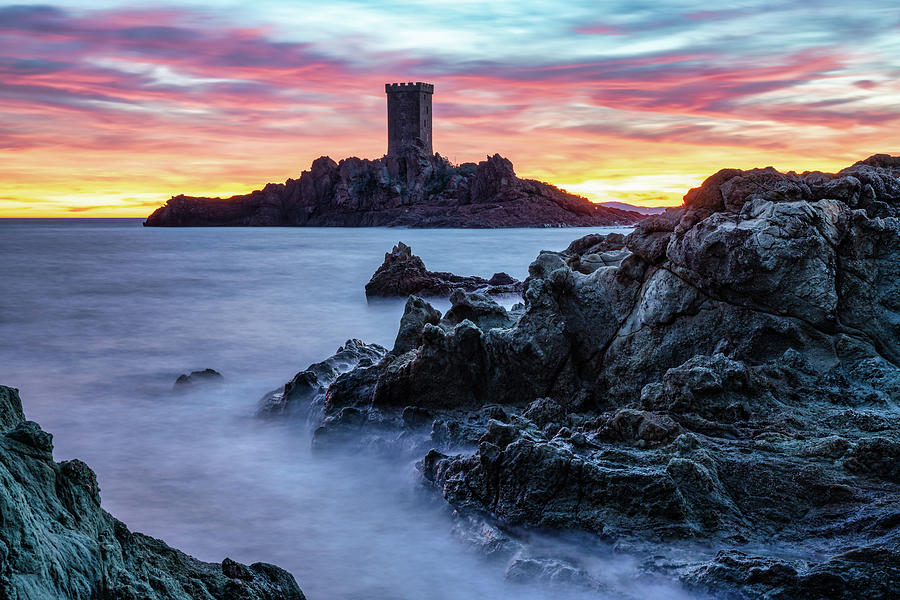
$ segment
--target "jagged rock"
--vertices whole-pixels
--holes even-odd
[[[176,380],[174,385],[176,389],[189,386],[196,384],[209,383],[217,383],[223,381],[224,377],[218,372],[212,369],[208,368],[201,371],[193,371],[189,374],[181,374]]]
[[[713,356],[695,356],[684,363],[667,371],[661,384],[648,384],[641,392],[641,405],[651,410],[660,410],[677,415],[688,413],[719,423],[732,423],[748,418],[760,403],[775,404],[774,399],[767,395],[764,382],[752,380],[751,371],[746,364],[729,359],[720,353]]]
[[[836,174],[723,170],[686,195],[684,206],[647,219],[624,239],[588,235],[561,252],[542,252],[529,267],[522,309],[511,311],[509,323],[478,323],[484,310],[464,315],[476,303],[459,301],[459,315],[437,319],[423,304],[410,309],[403,352],[340,375],[326,392],[325,426],[347,406],[357,411],[359,437],[375,422],[383,439],[404,428],[400,411],[426,410],[433,419],[431,444],[419,466],[423,475],[457,510],[514,526],[584,530],[627,542],[627,547],[653,555],[687,537],[725,553],[672,560],[655,567],[735,598],[891,597],[900,587],[892,561],[900,544],[900,484],[898,480],[900,354],[900,159],[877,155]],[[522,573],[539,571],[535,563],[521,563]],[[501,405],[505,423],[490,416]]]
[[[735,598],[769,598],[773,600],[819,600],[823,598],[846,600],[863,597],[884,600],[895,597],[900,585],[900,553],[894,548],[865,548],[849,550],[811,568],[791,560],[760,556],[755,556],[734,550],[719,552],[711,563],[695,569],[685,576],[685,581],[693,586],[726,590]]]
[[[530,404],[524,412],[522,416],[532,421],[540,428],[544,428],[551,423],[561,425],[566,420],[566,411],[562,406],[550,398],[539,398]]]
[[[669,242],[677,225],[681,220],[685,209],[680,208],[667,208],[664,213],[650,216],[636,224],[634,235],[629,236],[628,243],[628,249],[645,262],[651,265],[656,264],[664,259]]]
[[[369,398],[354,398],[354,403],[370,403],[375,406],[403,406],[409,404],[407,397],[415,398],[417,405],[427,408],[477,407],[485,403],[488,397],[477,397],[481,379],[489,376],[483,346],[485,333],[468,319],[447,330],[442,327],[426,324],[422,333],[422,345],[416,350],[373,369],[370,374],[373,395]],[[426,357],[440,357],[438,361],[422,360]]]
[[[514,320],[504,308],[482,293],[475,292],[469,293],[461,289],[456,289],[450,296],[451,307],[440,322],[445,325],[454,326],[466,320],[471,322],[484,331],[494,328],[507,328],[513,324]]]
[[[649,444],[670,441],[679,433],[679,425],[668,415],[626,408],[618,410],[607,418],[597,432],[598,436],[604,439],[611,440],[643,442],[642,448]]]
[[[821,194],[820,174],[804,177],[761,170],[742,182],[739,171],[720,172],[705,183],[708,195],[721,198],[714,206],[686,204],[684,208],[647,219],[624,242],[627,249],[641,248],[662,229],[669,238],[664,256],[631,254],[614,266],[582,268],[598,238],[584,240],[562,253],[543,252],[531,266],[524,295],[527,309],[511,328],[482,331],[423,329],[421,349],[400,367],[385,370],[389,389],[414,375],[422,397],[441,395],[452,388],[448,401],[471,406],[489,398],[492,402],[522,404],[548,395],[563,404],[612,404],[636,396],[645,384],[660,380],[667,369],[682,364],[693,356],[720,353],[751,364],[780,357],[789,347],[801,348],[817,368],[831,368],[849,353],[860,353],[860,358],[880,357],[896,365],[900,348],[900,303],[894,282],[900,277],[897,218],[869,217],[864,209],[855,209],[850,220],[844,199],[796,200]],[[865,165],[870,180],[893,180],[895,176]],[[852,174],[828,178],[830,192],[842,189],[833,182]],[[882,201],[892,208],[898,199],[886,196]],[[878,189],[891,190],[893,184],[883,183]]]
[[[227,559],[221,564],[201,562],[151,537],[129,531],[124,524],[102,510],[96,476],[86,464],[77,460],[55,463],[52,458],[52,435],[42,431],[37,423],[26,421],[16,389],[0,386],[0,459],[0,597],[9,598],[86,600],[127,598],[192,600],[196,598],[231,600],[302,600],[304,596],[290,574],[272,565],[257,563],[246,566]]]
[[[227,199],[175,196],[151,214],[143,224],[150,226],[380,226],[492,228],[499,227],[596,226],[631,224],[643,218],[642,214],[599,205],[545,183],[516,177],[510,161],[496,154],[477,164],[453,165],[439,154],[427,155],[420,149],[411,149],[408,153],[374,160],[347,158],[338,163],[327,157],[316,159],[309,170],[283,184],[268,184],[261,190]]]
[[[4,386],[0,386],[0,431],[8,431],[25,420],[22,405],[17,390]]]
[[[495,431],[486,433],[474,455],[450,457],[438,454],[428,454],[421,469],[425,478],[439,486],[445,498],[453,505],[464,509],[487,510],[509,524],[584,530],[610,534],[638,526],[659,523],[668,531],[666,519],[677,522],[684,518],[685,510],[677,487],[672,479],[665,476],[663,466],[654,470],[613,468],[614,463],[589,459],[565,444],[553,443],[533,428],[526,436],[495,425]],[[590,503],[582,505],[582,499],[589,499]],[[641,502],[636,501],[636,494],[640,494]]]
[[[53,444],[52,443],[52,434],[43,431],[37,423],[32,421],[23,421],[5,433],[5,437],[15,441],[28,447],[29,452],[35,452],[39,455],[44,455],[47,457],[52,457]]]
[[[845,427],[820,430],[818,425],[837,409],[832,400],[854,391],[851,382],[840,391],[830,389],[829,374],[804,374],[775,363],[739,369],[752,381],[765,382],[767,394],[784,399],[785,403],[762,403],[735,421],[732,410],[706,413],[708,420],[692,412],[697,405],[663,401],[655,413],[625,408],[584,422],[573,431],[544,428],[544,422],[563,422],[560,410],[543,419],[542,399],[521,415],[530,419],[511,425],[489,422],[474,454],[447,455],[431,452],[422,464],[424,478],[435,483],[448,501],[460,508],[487,511],[511,524],[580,529],[617,536],[637,534],[647,539],[720,534],[750,539],[760,535],[778,536],[783,542],[801,543],[840,525],[843,536],[869,545],[883,536],[896,540],[900,534],[890,524],[900,513],[891,508],[900,492],[896,483],[897,441],[883,436],[870,437],[847,420]],[[755,391],[739,387],[727,391],[703,377],[687,377],[677,389],[677,398],[704,398],[701,408],[718,398],[724,407],[758,397]],[[690,372],[704,361],[721,370],[721,357],[695,357],[675,372]],[[580,433],[588,443],[574,443]],[[831,457],[846,455],[842,462]],[[884,523],[874,529],[871,522]]]
[[[223,574],[233,579],[249,580],[253,580],[253,574],[249,568],[227,557],[223,561],[221,566]]]
[[[479,291],[491,294],[520,294],[524,284],[504,273],[496,273],[489,279],[473,276],[460,276],[445,272],[436,272],[428,271],[420,257],[413,255],[409,246],[400,241],[385,257],[383,264],[379,267],[365,287],[366,295],[371,297],[416,296],[449,296],[454,290]]]
[[[339,348],[335,354],[325,360],[311,365],[295,375],[291,381],[284,384],[280,389],[270,392],[263,397],[258,414],[265,416],[286,415],[307,412],[316,396],[324,396],[326,390],[340,374],[358,367],[370,366],[381,359],[387,352],[385,348],[377,344],[368,344],[352,338]]]
[[[585,274],[590,274],[602,267],[617,267],[630,253],[625,246],[625,235],[613,233],[611,234],[591,234],[572,242],[562,254],[566,259],[567,264],[572,270]]]
[[[407,300],[392,352],[396,354],[402,354],[408,351],[419,347],[422,343],[422,334],[426,324],[437,325],[442,317],[441,313],[421,298],[412,295]]]

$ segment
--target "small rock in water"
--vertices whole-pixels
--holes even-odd
[[[201,371],[193,371],[189,374],[182,374],[175,380],[174,388],[177,389],[201,383],[221,383],[225,378],[218,372],[212,369],[208,368]]]
[[[412,253],[410,246],[400,242],[385,254],[385,259],[365,287],[367,297],[384,297],[417,295],[433,297],[438,296],[448,296],[456,290],[475,291],[494,295],[519,294],[523,289],[523,283],[504,273],[495,273],[489,280],[475,276],[462,276],[446,272],[434,272],[427,270],[422,259]]]

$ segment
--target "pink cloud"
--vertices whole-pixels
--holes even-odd
[[[798,149],[791,135],[759,136],[754,123],[765,120],[784,130],[799,131],[813,125],[826,127],[851,143],[875,144],[877,134],[850,134],[855,125],[876,126],[886,131],[900,123],[900,109],[846,106],[841,101],[796,94],[795,87],[814,81],[829,81],[859,58],[837,48],[726,58],[714,49],[700,47],[650,55],[539,64],[495,61],[460,62],[427,57],[371,52],[366,57],[382,68],[360,68],[352,59],[323,54],[310,44],[273,41],[268,30],[213,23],[193,13],[174,11],[111,11],[73,15],[57,9],[0,9],[0,118],[0,152],[40,149],[78,156],[115,152],[121,155],[150,156],[169,173],[192,176],[185,159],[203,157],[244,164],[247,171],[267,172],[268,164],[290,165],[298,170],[319,153],[376,155],[384,151],[384,105],[371,99],[381,96],[383,82],[404,79],[435,81],[436,150],[468,160],[492,151],[517,152],[535,164],[552,148],[564,161],[587,165],[607,159],[611,148],[672,144],[701,148],[715,145],[792,152]],[[585,26],[578,33],[621,36],[626,31],[598,24]],[[584,116],[610,114],[600,108],[628,111],[635,122]],[[861,78],[847,88],[862,95],[876,84]],[[762,94],[786,97],[790,102],[761,101]],[[567,163],[544,168],[566,172]],[[365,40],[350,40],[346,44],[365,47]],[[541,123],[530,121],[539,112]]]

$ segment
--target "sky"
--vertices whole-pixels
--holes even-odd
[[[514,163],[517,175],[544,180],[597,201],[615,200],[651,206],[680,204],[683,194],[720,168],[774,166],[782,170],[838,170],[875,153],[900,154],[900,7],[895,0],[775,2],[612,1],[560,2],[517,0],[394,1],[170,1],[148,3],[78,0],[70,2],[0,5],[0,217],[141,217],[175,194],[229,196],[298,176],[317,156],[378,158],[387,151],[385,82],[422,81],[434,83],[434,149],[457,164],[500,152]]]

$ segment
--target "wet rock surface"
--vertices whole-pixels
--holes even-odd
[[[517,178],[510,161],[496,154],[479,163],[452,164],[439,154],[429,155],[415,149],[401,156],[388,156],[374,160],[347,158],[338,163],[327,157],[316,159],[309,170],[283,184],[267,184],[262,190],[225,199],[177,195],[151,214],[143,224],[150,226],[397,226],[432,228],[474,228],[613,225],[630,224],[644,218],[642,214],[599,205],[546,183]]]
[[[591,535],[643,560],[646,572],[667,574],[688,586],[734,598],[891,598],[900,594],[900,486],[897,468],[900,444],[900,160],[880,154],[835,174],[723,170],[686,195],[684,206],[644,219],[629,236],[585,236],[562,252],[542,252],[530,266],[521,305],[508,312],[485,296],[456,291],[444,316],[418,297],[409,298],[393,352],[338,375],[317,397],[323,413],[314,439],[373,452],[404,452],[418,457],[421,476],[457,511],[461,536],[489,555],[504,556],[511,580],[583,578],[579,567],[558,556],[529,553],[521,531],[575,531]]]
[[[306,369],[296,374],[292,380],[286,383],[280,388],[268,393],[263,397],[259,411],[260,416],[294,415],[298,414],[308,415],[316,399],[321,397],[338,376],[357,367],[368,367],[383,358],[387,351],[383,347],[376,344],[368,344],[352,338],[339,348],[335,354],[323,361],[311,365]]]
[[[193,371],[188,374],[181,374],[176,380],[174,384],[175,389],[183,389],[198,384],[220,383],[224,381],[224,377],[218,372],[210,368],[199,371]]]
[[[496,273],[489,279],[473,276],[461,276],[446,272],[433,272],[427,270],[421,258],[413,254],[409,246],[400,241],[390,252],[386,253],[384,262],[376,271],[365,287],[367,297],[389,297],[413,295],[427,297],[449,296],[454,290],[477,291],[493,295],[520,294],[523,289],[523,282],[517,280],[505,273]]]
[[[24,599],[178,599],[189,600],[200,598],[261,600],[302,600],[304,596],[291,575],[278,567],[264,563],[243,565],[227,558],[221,564],[201,562],[153,538],[132,531],[101,508],[98,482],[92,470],[78,459],[56,463],[52,457],[52,435],[43,431],[37,423],[26,421],[16,389],[0,386],[0,539],[0,597]]]

